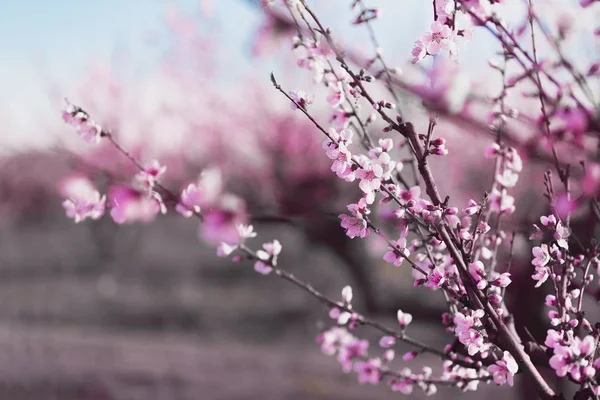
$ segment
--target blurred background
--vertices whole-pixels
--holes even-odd
[[[322,137],[272,89],[268,74],[273,70],[283,87],[320,93],[307,72],[299,69],[291,49],[291,28],[266,15],[255,2],[238,0],[127,0],[83,1],[67,0],[18,2],[0,1],[0,55],[0,153],[0,399],[224,399],[381,399],[396,396],[384,386],[360,386],[353,374],[345,375],[335,359],[320,354],[314,337],[331,323],[324,307],[298,289],[270,277],[257,276],[250,265],[216,258],[214,245],[203,239],[197,223],[172,212],[149,224],[116,225],[109,217],[77,224],[65,217],[57,187],[61,180],[83,172],[101,188],[114,181],[127,181],[136,170],[109,145],[88,146],[59,118],[65,97],[88,110],[94,119],[114,132],[121,144],[143,161],[158,159],[168,167],[165,184],[177,192],[209,165],[221,168],[227,190],[243,199],[259,236],[253,245],[278,238],[284,246],[280,264],[334,299],[346,283],[355,287],[356,308],[393,325],[397,308],[415,315],[411,334],[440,349],[452,339],[439,324],[444,297],[413,289],[409,268],[397,269],[380,259],[386,247],[374,238],[352,241],[345,236],[335,216],[358,198],[357,188],[334,177],[321,147]],[[477,166],[487,141],[443,123],[439,128],[449,140],[446,166],[434,161],[441,188],[458,205],[480,198],[492,179],[493,165]],[[414,40],[429,29],[432,11],[421,0],[371,1],[385,10],[375,27],[388,62],[412,73],[408,63]],[[373,49],[363,28],[351,26],[350,1],[332,0],[316,4],[320,16],[360,56],[373,57]],[[546,209],[534,186],[520,185],[516,190],[522,202],[516,220],[525,225]],[[477,36],[463,54],[465,68],[481,72],[495,50],[488,38]],[[440,398],[508,398],[504,388],[486,387],[469,395],[441,388]],[[415,99],[403,95],[402,102],[415,121],[427,122]],[[528,243],[516,241],[524,271],[528,278]],[[529,297],[527,319],[541,315],[540,301]],[[425,364],[439,365],[439,361],[421,355],[409,365],[415,371]],[[531,168],[520,179],[541,183],[541,169]],[[323,122],[328,117],[324,101],[311,108]],[[523,294],[519,288],[507,294],[520,303]],[[358,334],[378,340],[373,332],[359,330]]]

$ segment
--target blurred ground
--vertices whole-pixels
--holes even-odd
[[[249,264],[237,264],[214,258],[214,251],[196,241],[196,222],[174,218],[165,218],[142,229],[136,226],[116,227],[109,221],[76,225],[57,214],[56,219],[29,224],[5,225],[0,234],[0,374],[0,399],[70,400],[181,399],[271,399],[356,400],[394,398],[402,395],[391,392],[383,386],[360,386],[353,374],[344,375],[336,360],[322,355],[313,339],[322,323],[328,324],[326,310],[303,292],[272,277],[257,276]],[[308,247],[301,235],[289,228],[259,227],[260,238],[266,240],[278,237],[285,247],[281,263],[331,296],[338,297],[346,272],[336,259],[322,249]],[[438,325],[416,325],[410,334],[441,349],[446,341]],[[487,398],[488,389],[464,396],[452,389],[439,394],[440,398]],[[436,361],[421,356],[410,366],[416,371],[425,363],[440,365]],[[494,392],[502,397],[503,390],[494,388]],[[424,397],[417,389],[415,397]]]

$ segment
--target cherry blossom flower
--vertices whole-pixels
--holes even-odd
[[[422,40],[416,40],[414,44],[412,52],[413,59],[412,62],[413,64],[416,63],[424,58],[427,54],[426,46],[423,42]]]
[[[446,281],[446,272],[443,267],[439,266],[435,268],[428,274],[427,279],[423,285],[434,290],[442,288]]]
[[[446,142],[446,140],[442,138],[437,138],[433,140],[430,143],[429,153],[433,155],[443,156],[448,154],[448,150],[445,146]]]
[[[65,98],[66,104],[62,114],[63,120],[67,123],[75,127],[78,134],[82,137],[84,141],[91,144],[95,144],[99,143],[103,134],[103,130],[101,126],[94,121],[90,119],[89,115],[82,109],[74,105]]]
[[[404,378],[406,379],[393,379],[389,381],[389,385],[391,390],[395,392],[400,392],[403,394],[408,395],[412,393],[413,391],[413,385],[414,381],[408,378]]]
[[[490,194],[490,209],[495,212],[511,214],[515,211],[514,201],[514,197],[510,196],[505,188],[501,191],[494,188]]]
[[[230,255],[234,251],[242,244],[248,239],[256,237],[257,235],[252,225],[238,224],[236,228],[239,236],[239,240],[233,244],[222,242],[218,245],[217,250],[217,255],[220,257],[225,257]]]
[[[535,246],[532,251],[534,258],[532,261],[533,266],[544,267],[549,262],[551,258],[548,250],[548,246],[545,244],[541,244],[541,246]]]
[[[398,310],[397,313],[397,319],[399,324],[402,329],[406,329],[407,326],[411,323],[413,318],[411,314],[407,313],[402,312],[404,311]]]
[[[334,355],[339,350],[344,349],[356,340],[353,335],[348,332],[347,329],[340,327],[332,327],[317,337],[317,339],[321,344],[321,351],[327,355]],[[362,351],[360,355],[365,355],[368,348],[368,341],[365,345],[357,347]]]
[[[338,307],[334,307],[330,310],[329,315],[331,319],[336,319],[338,324],[343,325],[347,324],[352,318],[352,313],[348,311],[352,308],[351,302],[353,297],[353,292],[351,286],[345,286],[342,290],[342,299],[343,303],[337,303],[340,305]]]
[[[149,194],[145,191],[141,191],[129,186],[119,185],[114,185],[109,188],[108,196],[111,209],[110,214],[114,221],[118,224],[152,221],[159,213],[166,213],[166,208],[160,196],[155,191]]]
[[[421,194],[421,190],[419,186],[414,186],[407,190],[402,190],[400,193],[399,199],[401,204],[405,205],[410,202],[412,201],[416,201],[420,198]]]
[[[488,367],[488,371],[493,374],[493,378],[494,382],[498,385],[503,385],[507,382],[509,386],[514,386],[514,376],[518,371],[518,365],[512,355],[508,351],[504,351],[503,358],[499,360],[494,364]]]
[[[106,196],[102,196],[93,186],[89,180],[80,176],[72,176],[62,181],[59,185],[59,190],[63,196],[67,198],[62,204],[67,216],[73,219],[75,223],[82,222],[88,218],[96,220],[102,217],[105,210],[106,200]]]
[[[453,54],[457,53],[456,35],[449,26],[438,21],[434,21],[431,26],[430,31],[422,36],[420,40],[416,41],[412,52],[413,58],[413,64],[428,55],[437,55],[442,50],[446,50]]]
[[[479,212],[481,208],[481,207],[475,200],[471,199],[470,198],[468,205],[468,207],[463,210],[467,215],[473,215]]]
[[[461,343],[467,347],[468,354],[472,356],[480,352],[484,358],[489,350],[490,345],[479,328],[483,325],[480,320],[484,315],[484,311],[480,309],[476,311],[471,313],[456,312],[454,316],[455,333]]]
[[[540,220],[543,226],[551,228],[555,227],[557,223],[556,217],[554,215],[551,215],[547,216],[542,216],[541,215]]]
[[[154,160],[151,162],[144,166],[144,170],[138,173],[135,178],[138,183],[144,188],[151,191],[162,176],[163,176],[167,169],[167,167],[160,164],[158,160]]]
[[[350,372],[354,363],[356,360],[367,356],[367,351],[369,347],[369,342],[366,340],[361,340],[357,338],[353,337],[348,343],[340,347],[338,351],[338,360],[342,365],[344,372]]]
[[[515,186],[518,180],[519,176],[518,174],[513,171],[509,169],[505,169],[501,174],[497,174],[496,177],[496,181],[501,185],[507,188],[511,188]]]
[[[588,357],[594,353],[596,346],[594,337],[589,335],[582,339],[578,337],[574,337],[569,345],[563,345],[555,343],[553,348],[554,354],[550,359],[549,364],[554,369],[557,376],[563,377],[569,374],[575,381],[580,382],[584,379],[588,379],[594,376],[596,372],[595,368],[591,365]]]
[[[194,215],[194,213],[200,213],[201,209],[200,205],[202,201],[203,197],[203,192],[196,183],[190,183],[187,187],[183,189],[179,198],[179,202],[176,206],[176,211],[188,218]]]
[[[482,290],[486,288],[488,284],[486,277],[485,269],[483,263],[480,261],[475,261],[469,265],[469,271],[478,289]]]
[[[533,279],[537,281],[536,285],[535,286],[536,288],[541,286],[548,278],[549,277],[549,273],[548,268],[547,268],[543,266],[537,266],[536,265],[534,274],[532,276]]]
[[[295,110],[299,107],[305,110],[307,106],[313,102],[313,97],[303,91],[299,90],[300,91],[290,91],[289,96],[295,101],[290,104],[291,109]]]
[[[396,241],[391,243],[394,245],[388,245],[389,251],[384,254],[383,259],[388,262],[394,264],[397,268],[401,265],[405,258],[409,256],[410,252],[407,248],[407,242],[406,237],[408,234],[408,230],[404,229],[402,233],[400,238]]]
[[[345,145],[341,143],[337,145],[337,148],[333,149],[327,151],[327,156],[333,160],[331,170],[336,173],[337,176],[348,181],[354,180],[354,172],[352,168],[353,163],[352,159],[352,155]]]
[[[351,204],[347,206],[347,207],[350,212],[350,215],[344,214],[340,214],[339,217],[341,220],[341,225],[346,231],[347,236],[351,238],[359,237],[363,238],[369,236],[369,231],[367,222],[364,216],[364,210],[357,204]]]
[[[391,347],[396,344],[396,338],[392,336],[384,336],[380,339],[379,343],[380,347],[384,348],[388,348]]]
[[[255,271],[263,275],[267,275],[271,273],[273,269],[273,267],[277,265],[277,257],[280,253],[282,249],[281,243],[277,240],[272,241],[274,242],[264,243],[263,246],[263,250],[259,250],[255,253],[259,259],[255,262],[254,267]]]
[[[211,167],[205,169],[195,183],[190,183],[187,187],[182,190],[176,209],[179,213],[186,217],[190,217],[195,213],[200,213],[202,207],[214,206],[220,202],[222,203],[223,191],[223,185],[221,171],[215,167]]]
[[[359,188],[364,192],[366,196],[367,204],[373,204],[375,197],[375,192],[380,189],[382,180],[383,172],[383,168],[377,163],[373,162],[369,162],[361,168],[356,171],[356,176],[360,179]]]
[[[511,275],[512,274],[506,272],[501,274],[496,278],[490,282],[491,285],[504,288],[508,287],[512,281],[510,277]]]
[[[232,254],[238,247],[237,245],[231,245],[224,242],[222,242],[218,245],[217,250],[217,256],[220,257],[226,257]]]
[[[381,366],[381,360],[376,358],[365,361],[359,361],[354,364],[354,369],[358,374],[358,380],[360,384],[369,383],[374,385],[380,382],[382,376],[380,368]]]
[[[340,80],[336,84],[331,86],[331,93],[327,100],[330,105],[334,108],[337,108],[341,106],[345,100],[345,96],[343,84]]]

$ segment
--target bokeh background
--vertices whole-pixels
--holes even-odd
[[[59,119],[64,96],[87,109],[97,121],[113,130],[123,145],[143,160],[160,159],[168,168],[165,184],[177,191],[209,165],[221,167],[228,189],[245,199],[262,242],[278,238],[284,246],[280,264],[334,298],[347,283],[355,287],[358,308],[391,325],[398,307],[415,315],[412,334],[439,348],[451,340],[440,326],[443,297],[413,289],[409,270],[387,265],[381,258],[385,246],[376,240],[351,241],[345,237],[335,216],[357,198],[357,189],[335,178],[321,149],[318,133],[273,90],[268,77],[271,70],[286,88],[314,91],[308,73],[295,67],[295,57],[290,50],[291,31],[279,28],[250,0],[11,1],[0,1],[0,55],[0,255],[0,398],[89,400],[144,399],[380,399],[396,397],[383,386],[360,386],[353,374],[344,375],[335,359],[321,355],[314,336],[331,324],[326,309],[306,294],[271,277],[257,276],[250,265],[216,258],[214,247],[199,238],[197,223],[171,213],[150,224],[115,225],[109,217],[76,225],[64,216],[56,184],[75,172],[82,172],[99,182],[128,179],[136,170],[109,146],[87,146]],[[475,169],[468,156],[479,157],[487,139],[441,124],[451,153],[446,167],[434,160],[442,189],[460,204],[479,197],[491,180],[493,166]],[[431,10],[420,0],[372,1],[386,11],[375,27],[389,63],[416,74],[408,63],[412,44],[430,26]],[[351,27],[350,1],[332,0],[317,3],[318,13],[358,55],[370,57],[374,52],[362,27]],[[482,71],[495,49],[486,36],[476,36],[463,53],[464,67],[471,71]],[[519,221],[531,222],[545,207],[531,185],[517,187],[524,204]],[[542,315],[537,300],[518,288],[509,294],[529,319]],[[505,388],[485,388],[469,395],[443,389],[440,398],[509,398]],[[419,122],[418,101],[402,94],[403,103]],[[531,167],[522,179],[541,183],[541,171]],[[414,370],[437,361],[422,355],[410,364]],[[328,116],[323,103],[312,108],[324,122]],[[527,269],[527,242],[517,242]],[[377,339],[371,331],[358,332],[363,335]]]

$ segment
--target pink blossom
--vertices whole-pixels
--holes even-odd
[[[391,390],[395,392],[400,392],[403,394],[408,395],[412,393],[413,391],[413,385],[414,381],[408,378],[404,378],[406,379],[393,379],[389,381],[389,385]]]
[[[518,371],[518,365],[512,355],[508,351],[504,351],[503,356],[501,360],[496,361],[496,363],[488,367],[488,372],[492,373],[494,381],[497,385],[502,385],[506,383],[510,386],[514,386],[514,376]]]
[[[589,335],[582,339],[578,337],[574,337],[569,345],[563,345],[556,343],[553,348],[554,354],[550,359],[549,365],[554,369],[557,376],[563,377],[569,374],[575,381],[580,382],[584,379],[588,379],[596,374],[595,368],[591,366],[588,357],[594,353],[596,347],[594,337]]]
[[[385,151],[380,153],[376,160],[373,161],[381,166],[382,170],[382,174],[381,179],[384,180],[389,180],[392,178],[392,174],[395,170],[396,166],[396,161],[392,160],[389,154]]]
[[[368,162],[366,165],[356,171],[356,176],[361,180],[359,184],[360,189],[366,194],[367,203],[372,204],[374,200],[375,196],[375,191],[379,190],[381,186],[382,177],[383,173],[383,168],[378,163],[372,162]]]
[[[337,108],[341,106],[345,100],[345,97],[343,83],[339,80],[334,87],[334,85],[331,86],[331,93],[327,100],[330,105],[334,108]]]
[[[519,176],[518,174],[513,171],[509,169],[505,169],[501,174],[497,174],[496,177],[496,181],[501,185],[507,188],[511,188],[515,186],[518,180]]]
[[[427,280],[423,285],[427,287],[436,290],[442,288],[446,281],[446,272],[443,268],[438,266],[431,271],[427,276]]]
[[[484,358],[489,349],[490,346],[479,327],[483,326],[480,320],[484,314],[483,310],[479,309],[471,314],[464,314],[461,312],[457,312],[454,317],[455,333],[461,343],[467,347],[468,354],[472,356],[480,352]]]
[[[556,347],[558,345],[564,345],[565,341],[564,343],[563,337],[561,333],[555,330],[551,329],[550,328],[547,332],[547,336],[544,343],[547,347],[552,348]]]
[[[337,148],[333,149],[327,151],[327,156],[333,160],[331,170],[336,173],[337,176],[348,181],[354,181],[354,172],[352,168],[353,163],[352,156],[350,152],[343,143],[337,144]]]
[[[493,158],[499,155],[500,153],[500,147],[497,143],[493,143],[493,144],[485,149],[484,154],[486,158]]]
[[[514,197],[508,195],[506,189],[502,189],[502,191],[498,191],[497,189],[493,189],[490,195],[490,209],[495,212],[511,214],[515,211],[514,201]]]
[[[406,329],[406,328],[411,322],[413,318],[411,314],[407,313],[402,312],[404,311],[398,310],[397,313],[397,319],[399,324],[402,329]]]
[[[358,380],[360,384],[369,383],[374,385],[380,382],[381,378],[381,361],[378,359],[370,359],[364,362],[362,361],[356,362],[353,367],[358,374]]]
[[[238,228],[239,224],[246,224],[247,220],[246,209],[244,200],[237,196],[230,193],[222,193],[218,201],[204,209],[203,214],[203,222],[199,226],[199,235],[205,240],[210,243],[217,244],[221,242],[232,243],[237,243],[240,239]]]
[[[388,262],[393,263],[396,267],[400,267],[405,258],[409,256],[410,252],[407,248],[407,244],[406,237],[402,236],[401,238],[394,242],[392,242],[393,246],[388,245],[389,251],[384,254],[383,259]]]
[[[192,183],[182,190],[179,200],[179,202],[176,206],[176,211],[188,218],[194,215],[194,213],[200,213],[201,209],[200,205],[203,197],[203,193],[201,189],[195,184]]]
[[[412,53],[413,58],[412,63],[416,63],[424,58],[427,54],[426,46],[425,45],[422,40],[418,40],[416,41],[415,41]]]
[[[383,348],[388,348],[393,346],[396,342],[396,338],[392,336],[384,336],[380,339],[379,344],[379,346]]]
[[[486,279],[486,275],[483,263],[481,261],[477,261],[470,264],[469,267],[469,271],[479,290],[483,290],[487,287],[488,283]]]
[[[88,143],[95,144],[99,143],[103,134],[103,130],[101,126],[91,119],[87,113],[82,109],[74,105],[65,98],[66,104],[62,114],[63,120],[67,123],[75,127],[78,134]]]
[[[140,171],[136,176],[136,180],[140,183],[142,187],[148,190],[152,190],[156,184],[166,171],[166,166],[162,166],[157,160],[153,160],[152,162],[144,166],[143,171]]]
[[[537,246],[532,249],[532,253],[534,257],[531,263],[535,266],[542,267],[546,265],[551,260],[550,255],[548,250],[548,246],[545,244],[541,244],[541,246]]]
[[[351,303],[353,296],[352,286],[345,286],[342,290],[341,295],[342,293],[342,300],[346,303],[348,304]]]
[[[220,257],[226,257],[233,253],[238,247],[237,245],[230,245],[226,243],[222,242],[218,245],[217,250],[217,256]]]
[[[277,265],[277,257],[280,253],[282,249],[281,243],[277,240],[272,241],[274,242],[264,243],[263,245],[263,249],[256,252],[256,256],[260,259],[256,261],[254,267],[255,271],[263,275],[267,275],[271,273],[273,269],[273,267]]]
[[[446,50],[453,54],[457,54],[456,34],[452,31],[448,25],[440,23],[439,21],[434,21],[431,26],[430,31],[422,36],[421,39],[415,42],[412,53],[413,57],[413,63],[415,63],[422,59],[427,55],[437,55],[442,50]]]
[[[59,183],[58,187],[60,194],[66,198],[62,204],[66,212],[67,217],[74,219],[76,224],[88,218],[96,220],[102,217],[105,210],[106,196],[101,195],[87,178],[78,175],[74,175],[66,178]]]
[[[349,348],[354,342],[355,346],[352,348],[360,352],[359,356],[365,355],[368,348],[368,342],[364,343],[356,343],[356,338],[344,328],[340,327],[333,327],[319,335],[318,340],[321,344],[321,351],[327,355],[333,355],[340,350]]]
[[[448,154],[448,150],[445,146],[446,140],[442,138],[437,138],[433,140],[430,143],[429,153],[434,155],[443,156]]]
[[[299,107],[302,109],[306,109],[307,106],[313,102],[313,97],[303,91],[299,90],[300,91],[290,91],[289,94],[293,101],[290,105],[291,109],[295,110]]]
[[[345,325],[350,321],[352,317],[352,313],[343,310],[337,307],[333,307],[335,308],[330,309],[329,316],[332,319],[336,320],[339,325]]]
[[[559,221],[558,221],[556,225],[554,234],[553,236],[557,243],[560,247],[566,250],[568,250],[568,242],[567,240],[570,235],[570,230],[566,227]]]
[[[536,266],[535,268],[535,272],[532,276],[533,279],[537,281],[535,288],[539,287],[547,280],[549,276],[549,272],[547,268],[543,266]]]
[[[127,186],[121,185],[114,185],[109,188],[108,198],[111,209],[110,214],[114,221],[118,224],[141,222],[148,222],[154,219],[157,214],[162,213],[166,213],[166,209],[162,200],[158,193],[153,192],[149,194]]]
[[[349,118],[352,114],[342,109],[334,109],[329,117],[328,122],[332,124],[337,129],[346,129],[350,122],[350,118]]]
[[[342,365],[344,372],[350,372],[352,368],[353,364],[356,359],[366,357],[368,352],[369,344],[368,340],[361,340],[352,336],[349,334],[345,341],[341,342],[338,348],[338,355],[337,359]]]
[[[468,207],[463,210],[467,215],[473,215],[479,212],[481,208],[481,207],[475,200],[471,199],[470,198],[468,205]]]
[[[509,286],[511,282],[512,282],[510,278],[511,274],[509,273],[502,273],[502,274],[492,281],[490,283],[495,286],[505,288]]]
[[[346,231],[347,236],[351,238],[359,237],[363,238],[368,236],[369,232],[368,225],[363,213],[365,212],[360,208],[358,204],[351,204],[347,206],[349,211],[350,211],[350,215],[344,214],[340,214],[339,217],[341,220],[341,225]]]
[[[421,190],[419,186],[414,186],[407,190],[402,190],[400,193],[399,199],[401,204],[405,205],[409,202],[412,201],[416,201],[420,198],[421,194]]]
[[[103,216],[105,209],[106,196],[102,196],[97,191],[84,197],[76,197],[65,200],[62,204],[66,212],[67,217],[73,218],[75,223],[78,223],[88,218],[96,220]]]
[[[257,236],[257,234],[254,230],[253,226],[251,225],[238,224],[236,228],[239,236],[239,239],[233,244],[222,242],[218,245],[217,250],[217,255],[220,257],[224,257],[228,256],[239,247],[240,244],[244,243],[246,239],[252,238]]]
[[[203,207],[215,206],[217,204],[223,202],[223,185],[221,172],[217,167],[212,167],[204,170],[197,181],[194,183],[190,183],[187,187],[182,190],[176,209],[181,214],[186,217],[190,217],[195,213],[199,213]],[[228,197],[232,200],[226,200],[234,202],[232,196]]]
[[[546,216],[542,216],[541,215],[540,220],[543,226],[552,228],[555,226],[556,226],[557,221],[555,216],[551,214],[552,215]]]
[[[240,242],[244,242],[246,239],[253,238],[257,236],[257,234],[254,230],[253,225],[248,225],[240,224],[238,225],[237,226],[237,230],[240,238]]]

